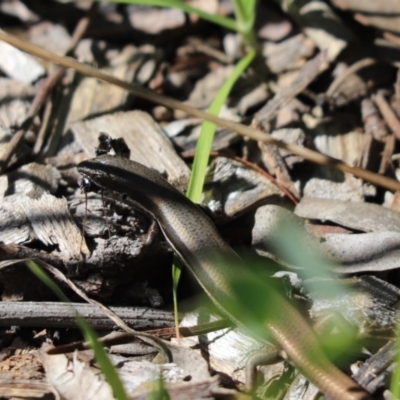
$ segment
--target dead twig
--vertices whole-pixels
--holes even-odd
[[[327,166],[353,175],[364,180],[393,191],[400,190],[400,182],[395,180],[358,167],[353,167],[338,159],[325,155],[313,150],[294,144],[285,143],[281,141],[274,139],[268,134],[261,132],[254,128],[214,116],[209,113],[168,97],[160,95],[138,85],[128,83],[89,66],[67,57],[60,56],[13,36],[0,32],[0,39],[20,49],[40,58],[54,62],[67,68],[71,68],[85,75],[99,79],[127,90],[136,96],[153,103],[162,105],[166,107],[180,110],[188,114],[214,123],[219,126],[224,127],[237,133],[255,140],[274,145],[311,162],[321,165]]]
[[[374,101],[383,117],[397,139],[400,140],[400,122],[398,118],[386,100],[382,91],[378,91],[376,95],[373,98]]]
[[[57,280],[62,282],[68,286],[80,297],[95,307],[112,321],[120,328],[131,335],[137,337],[145,342],[158,347],[165,355],[168,360],[172,360],[172,356],[169,348],[162,340],[152,335],[137,331],[126,324],[122,318],[109,308],[97,301],[88,297],[84,291],[82,290],[69,279],[60,271],[44,261],[35,259],[21,259],[19,260],[7,260],[0,262],[0,270],[22,262],[33,261],[52,274]]]
[[[113,330],[116,324],[106,316],[96,306],[86,303],[71,303],[71,304],[59,302],[23,301],[19,302],[9,301],[4,301],[0,303],[0,326],[8,327],[14,325],[24,327],[67,328],[77,328],[76,313],[80,315],[94,328],[100,330]],[[110,307],[110,309],[119,316],[128,324],[137,328],[144,329],[157,329],[174,326],[174,317],[172,312],[142,307]]]

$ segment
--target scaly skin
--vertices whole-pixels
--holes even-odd
[[[157,221],[168,241],[208,295],[221,310],[226,315],[239,327],[246,330],[240,315],[235,314],[235,308],[226,307],[236,296],[227,277],[245,280],[250,273],[239,257],[221,237],[213,223],[204,212],[173,187],[157,173],[138,163],[122,158],[105,155],[81,163],[78,167],[80,173],[100,187],[119,195],[124,202],[143,211]],[[287,299],[271,289],[271,309],[278,312],[269,312],[268,321],[265,321],[266,330],[286,353],[291,361],[307,379],[313,383],[327,396],[333,400],[363,400],[371,398],[358,384],[332,364],[323,351],[314,332],[303,317]],[[266,343],[266,338],[256,338]]]

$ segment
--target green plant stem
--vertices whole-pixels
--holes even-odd
[[[216,125],[208,121],[204,121],[202,127],[199,139],[197,145],[188,189],[186,197],[199,204],[203,188],[206,171],[215,131]],[[208,111],[214,115],[218,115],[222,106],[225,102],[234,85],[241,75],[248,67],[254,59],[256,55],[256,50],[251,50],[243,59],[239,61],[230,77],[225,81],[211,105]],[[179,332],[178,327],[179,323],[178,318],[177,288],[181,272],[179,268],[174,264],[172,269],[173,281],[173,298],[175,318],[176,334],[179,339]]]
[[[187,193],[187,197],[196,203],[199,203],[204,183],[205,175],[214,136],[216,124],[208,121],[204,121],[202,127],[199,139],[197,143],[190,181]],[[217,116],[226,100],[234,85],[241,75],[248,67],[254,59],[256,55],[256,50],[251,50],[248,54],[237,63],[232,74],[230,76],[224,83],[210,106],[209,111],[210,114]]]
[[[257,46],[257,42],[254,30],[256,3],[257,0],[232,0],[236,18],[236,23],[238,28],[238,32],[242,35],[247,44],[251,46],[254,50]]]
[[[180,340],[179,323],[179,311],[178,302],[177,291],[180,278],[181,274],[181,267],[180,269],[174,261],[172,268],[173,286],[173,303],[174,315],[175,331],[178,341]]]

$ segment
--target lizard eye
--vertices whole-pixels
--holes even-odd
[[[81,191],[86,193],[92,191],[98,191],[99,189],[99,187],[94,183],[86,177],[83,177],[80,183],[80,185]]]

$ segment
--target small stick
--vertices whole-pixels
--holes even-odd
[[[394,191],[400,190],[400,182],[395,180],[358,167],[354,167],[340,160],[318,152],[295,144],[282,142],[273,138],[268,134],[260,131],[250,126],[243,125],[239,123],[220,118],[202,110],[193,107],[187,104],[165,96],[160,95],[138,85],[129,83],[70,58],[61,56],[41,48],[17,37],[0,32],[0,39],[20,49],[40,58],[56,63],[65,67],[74,69],[80,73],[99,79],[127,90],[136,96],[156,104],[162,105],[168,108],[177,109],[195,117],[212,122],[219,126],[224,127],[241,135],[246,136],[254,140],[277,146],[286,150],[291,153],[317,164],[327,166],[345,172],[350,173],[357,177],[374,184],[385,188]]]
[[[383,117],[397,139],[400,140],[400,122],[397,116],[391,107],[386,100],[384,96],[382,91],[378,91],[376,95],[373,98],[374,101]]]

